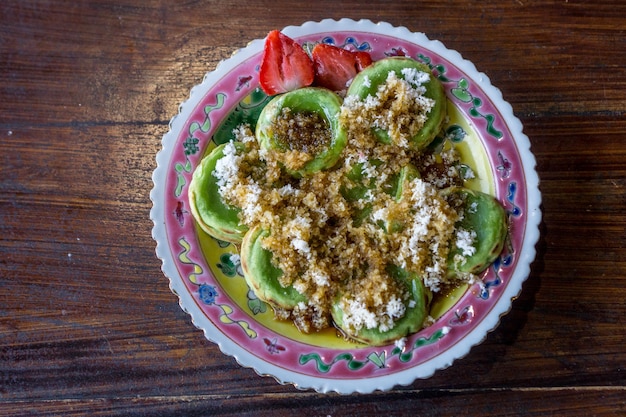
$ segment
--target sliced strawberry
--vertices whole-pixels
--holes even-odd
[[[368,52],[361,51],[352,52],[355,56],[357,69],[359,72],[373,63],[371,56]]]
[[[370,54],[362,51],[354,52],[332,45],[321,43],[315,46],[311,52],[315,69],[315,85],[337,91],[346,90],[349,82],[364,68],[370,65],[372,61]]]
[[[294,40],[277,30],[269,32],[264,45],[264,50],[260,68],[260,84],[265,93],[269,95],[274,95],[294,90],[312,84],[314,77],[314,69],[312,60],[300,45]]]

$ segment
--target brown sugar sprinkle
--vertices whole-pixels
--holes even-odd
[[[332,133],[328,121],[316,112],[295,112],[287,107],[283,107],[278,117],[272,121],[271,130],[277,139],[280,149],[273,150],[268,153],[269,158],[281,162],[286,168],[296,171],[300,169],[316,155],[328,147],[332,139]]]
[[[273,131],[280,143],[286,146],[289,150],[302,152],[308,154],[315,154],[326,148],[331,141],[332,132],[327,121],[317,113],[313,112],[293,112],[290,108],[286,107],[282,109],[280,115],[272,123]]]
[[[427,288],[434,292],[451,282],[446,273],[446,259],[459,215],[437,192],[445,186],[463,183],[455,168],[459,163],[458,157],[452,149],[437,155],[394,144],[381,144],[364,125],[369,110],[364,106],[359,114],[344,119],[348,130],[348,143],[336,167],[302,178],[294,178],[281,171],[272,152],[261,151],[249,127],[243,126],[235,132],[236,139],[246,143],[246,150],[230,160],[240,167],[221,190],[225,202],[241,208],[241,221],[250,227],[258,225],[272,233],[262,241],[263,247],[273,253],[273,261],[283,272],[279,282],[284,286],[292,286],[309,300],[290,312],[277,312],[278,317],[290,317],[300,330],[307,332],[329,327],[331,307],[338,293],[347,294],[343,301],[345,323],[355,329],[366,328],[391,329],[396,319],[404,314],[403,302],[408,296],[406,289],[387,274],[386,267],[390,262],[422,277]],[[306,114],[286,112],[277,123],[279,130],[293,142],[294,135],[298,136],[297,150],[308,153],[327,143],[330,130]],[[383,191],[408,163],[418,168],[423,176],[403,185],[400,199],[396,199]],[[355,186],[347,177],[356,167],[360,169],[361,181],[369,186],[357,201],[346,198],[342,190]],[[260,160],[264,169],[258,169]]]
[[[375,96],[370,95],[364,100],[359,100],[357,96],[350,96],[345,99],[342,109],[341,120],[351,126],[357,134],[369,134],[372,128],[382,129],[387,132],[392,142],[398,146],[408,147],[410,138],[417,134],[424,125],[428,117],[428,114],[434,105],[434,101],[424,96],[425,88],[421,86],[415,88],[407,81],[397,76],[392,70],[388,75],[386,82],[378,90]]]

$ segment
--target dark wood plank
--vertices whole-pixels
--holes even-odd
[[[0,415],[294,415],[404,415],[534,415],[603,416],[625,413],[626,313],[626,141],[626,47],[624,2],[528,1],[486,1],[478,3],[427,1],[370,2],[322,0],[302,7],[302,2],[200,1],[7,1],[0,3]],[[149,217],[151,176],[162,136],[179,105],[207,72],[253,38],[262,38],[269,30],[306,21],[346,17],[387,21],[428,35],[461,52],[500,89],[524,125],[536,158],[543,196],[543,224],[537,259],[522,293],[497,329],[466,357],[428,379],[384,393],[343,396],[300,391],[243,368],[204,337],[178,305],[155,257]]]
[[[17,417],[44,413],[48,415],[81,416],[87,412],[93,416],[129,416],[182,415],[190,417],[211,415],[232,416],[285,416],[300,412],[306,415],[327,416],[353,416],[376,417],[393,410],[391,415],[396,416],[417,414],[426,417],[445,415],[495,415],[506,417],[519,416],[542,417],[548,415],[565,415],[575,417],[595,416],[599,417],[620,415],[626,411],[623,389],[599,389],[594,387],[583,389],[554,389],[548,390],[522,389],[518,390],[498,389],[487,392],[470,389],[450,390],[415,390],[392,393],[350,396],[324,395],[309,393],[300,393],[289,395],[194,395],[175,397],[141,397],[117,399],[102,398],[94,399],[75,399],[6,403],[0,405],[0,412],[7,417]]]

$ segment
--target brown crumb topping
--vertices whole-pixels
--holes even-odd
[[[294,179],[281,170],[273,152],[262,152],[250,129],[244,125],[236,132],[237,138],[246,144],[246,150],[233,158],[239,168],[232,172],[221,192],[226,201],[241,208],[241,221],[250,227],[258,225],[272,233],[263,240],[263,247],[273,252],[275,264],[282,270],[281,285],[293,287],[308,298],[308,304],[302,304],[292,312],[282,312],[282,317],[289,315],[300,329],[307,332],[329,327],[330,309],[338,294],[346,294],[342,300],[346,323],[354,329],[375,327],[383,331],[392,327],[395,320],[404,314],[403,302],[408,296],[406,288],[391,278],[385,269],[390,262],[424,278],[425,285],[433,292],[450,283],[446,271],[446,261],[458,214],[437,192],[445,186],[463,183],[456,169],[459,157],[451,150],[435,155],[401,146],[404,137],[401,133],[388,145],[378,142],[365,125],[369,125],[374,110],[360,104],[345,111],[342,119],[348,128],[349,140],[338,164],[333,168],[302,178]],[[292,113],[287,109],[277,122],[277,127],[292,150],[308,154],[316,152],[330,140],[326,133],[331,131],[312,114]],[[422,176],[402,184],[399,198],[386,192],[402,168],[410,164],[418,168]],[[407,100],[394,104],[394,112],[401,114],[413,111],[415,100]],[[345,190],[364,185],[365,191],[356,199],[346,198]],[[406,89],[406,85],[393,82],[390,88]],[[356,182],[348,178],[356,171],[358,178]],[[405,91],[404,97],[412,96]]]
[[[271,129],[280,145],[282,149],[275,151],[273,158],[280,160],[288,168],[292,170],[297,170],[301,168],[316,155],[324,151],[330,145],[332,138],[332,133],[328,121],[319,114],[314,112],[295,112],[291,109],[286,107],[281,110],[280,115],[273,121]]]

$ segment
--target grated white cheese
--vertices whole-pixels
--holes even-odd
[[[394,342],[394,346],[400,350],[402,351],[404,350],[406,346],[407,338],[405,337],[398,339]]]
[[[404,304],[401,300],[394,296],[386,305],[386,313],[390,318],[394,319],[402,317],[405,313],[406,308]]]
[[[371,81],[367,75],[365,75],[363,81],[363,86],[367,88],[371,87]]]
[[[404,68],[401,72],[405,80],[411,84],[416,88],[430,81],[430,74],[419,70],[415,68]]]
[[[363,301],[351,299],[342,299],[342,310],[344,314],[343,319],[344,325],[356,331],[363,329],[377,329],[383,332],[387,331],[393,328],[397,319],[403,317],[406,311],[406,307],[402,301],[394,296],[385,304],[378,306],[373,312]]]
[[[372,213],[371,218],[376,222],[381,221],[386,222],[387,220],[388,208],[386,207],[382,207]]]
[[[472,230],[470,231],[463,229],[459,229],[457,232],[457,238],[455,244],[460,249],[463,256],[471,256],[475,254],[476,248],[473,246],[477,235],[476,231]]]
[[[361,168],[361,172],[365,177],[367,179],[375,178],[376,176],[376,167],[368,162],[370,161],[365,161],[364,163],[363,161]]]
[[[313,280],[316,284],[317,285],[321,286],[325,286],[325,287],[330,285],[330,280],[329,276],[318,269],[314,269],[310,274]]]
[[[222,196],[226,193],[228,188],[232,188],[232,183],[236,180],[239,168],[239,164],[241,157],[237,155],[237,151],[233,142],[228,142],[223,149],[223,155],[220,159],[216,161],[216,166],[212,174],[217,179],[218,191]]]
[[[245,124],[242,124],[233,130],[233,134],[237,140],[241,141],[243,143],[251,142],[256,141],[256,137],[252,133],[249,126]]]
[[[296,238],[291,241],[291,245],[298,251],[302,253],[307,255],[310,254],[310,248],[308,243],[304,240],[299,238]]]
[[[345,326],[353,329],[357,331],[363,328],[371,329],[377,327],[378,323],[376,314],[368,310],[365,304],[356,300],[349,300],[343,305],[342,309],[344,313],[343,321]]]
[[[290,197],[298,195],[298,193],[301,191],[296,189],[290,184],[286,184],[278,190],[279,193],[281,197]]]

